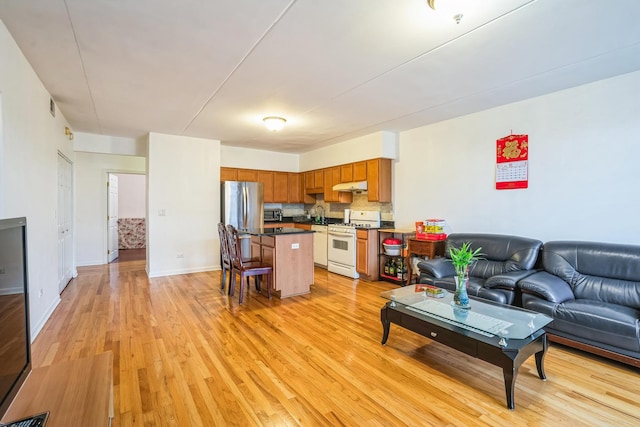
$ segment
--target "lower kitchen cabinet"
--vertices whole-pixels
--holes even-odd
[[[264,233],[251,231],[252,256],[259,256],[262,263],[272,265],[273,269],[272,293],[277,297],[284,298],[309,293],[314,280],[313,245],[313,233],[309,232],[275,234],[270,236],[265,229]]]
[[[378,234],[377,230],[358,229],[356,232],[356,270],[360,275],[360,277],[366,280],[375,281],[379,279],[378,274]]]

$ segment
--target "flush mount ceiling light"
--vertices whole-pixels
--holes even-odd
[[[273,131],[277,131],[281,130],[284,126],[287,120],[281,117],[273,116],[269,116],[264,118],[263,117],[263,121],[268,130]]]
[[[463,14],[461,13],[456,13],[453,17],[454,21],[455,19],[456,24],[460,24],[461,21],[463,17]],[[435,5],[435,0],[426,0],[428,6],[434,10],[436,10]]]

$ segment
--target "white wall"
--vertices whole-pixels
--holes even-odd
[[[54,118],[49,112],[49,95],[7,31],[5,25],[0,21],[0,96],[2,100],[2,126],[0,140],[0,218],[27,217],[28,273],[30,296],[30,317],[32,340],[37,335],[59,301],[57,281],[57,151],[61,152],[70,159],[74,159],[71,143],[65,135],[64,128],[69,125],[59,110]]]
[[[137,139],[131,138],[110,136],[78,132],[74,132],[73,147],[75,151],[91,152],[96,153],[105,153],[127,155],[138,156],[145,157],[147,150],[147,140],[146,136]]]
[[[133,156],[79,152],[75,156],[76,160],[74,165],[75,199],[75,209],[76,265],[80,266],[106,264],[107,260],[107,173],[112,172],[123,172],[144,174],[146,170],[145,158]]]
[[[147,159],[148,170],[147,255],[147,273],[151,277],[219,269],[220,265],[219,243],[217,227],[220,217],[220,173],[220,141],[151,133],[149,137],[149,145]]]
[[[365,160],[376,158],[387,158],[396,159],[398,154],[398,135],[393,132],[385,132],[375,133],[311,151],[306,153],[300,154],[300,167],[299,171],[306,171],[328,167]]]
[[[273,170],[291,172],[298,172],[299,164],[299,156],[296,154],[292,154],[245,148],[221,145],[220,148],[220,165],[226,167],[266,170]]]
[[[638,169],[638,145],[640,141],[640,71],[614,78],[400,133],[400,156],[395,166],[394,187],[396,196],[394,202],[396,226],[412,228],[415,221],[431,217],[445,218],[453,232],[492,232],[528,236],[542,240],[571,239],[633,243],[640,243],[640,228],[637,224],[640,196]],[[529,188],[522,190],[495,190],[495,161],[496,140],[511,133],[529,135]]]
[[[142,174],[115,174],[118,178],[118,218],[146,218],[146,176]]]

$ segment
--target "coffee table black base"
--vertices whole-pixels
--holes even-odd
[[[544,359],[548,346],[547,336],[543,329],[538,330],[526,339],[508,339],[504,345],[500,345],[500,337],[488,337],[475,333],[438,319],[425,316],[416,316],[416,313],[399,304],[394,307],[390,301],[381,310],[381,320],[383,328],[382,345],[386,344],[389,334],[391,322],[471,356],[488,362],[503,369],[507,406],[512,411],[515,407],[514,393],[516,379],[519,367],[531,356],[535,355],[536,365],[539,377],[543,380],[547,379],[544,370]]]

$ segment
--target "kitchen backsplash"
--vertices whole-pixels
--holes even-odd
[[[339,218],[343,218],[345,209],[369,211],[381,211],[381,221],[393,221],[393,214],[392,203],[369,202],[367,193],[353,193],[353,199],[351,203],[325,203],[321,194],[317,194],[317,200],[315,204],[279,204],[265,203],[265,208],[279,208],[283,210],[283,217],[290,217],[303,216],[313,208],[320,205],[325,209],[325,217]]]

